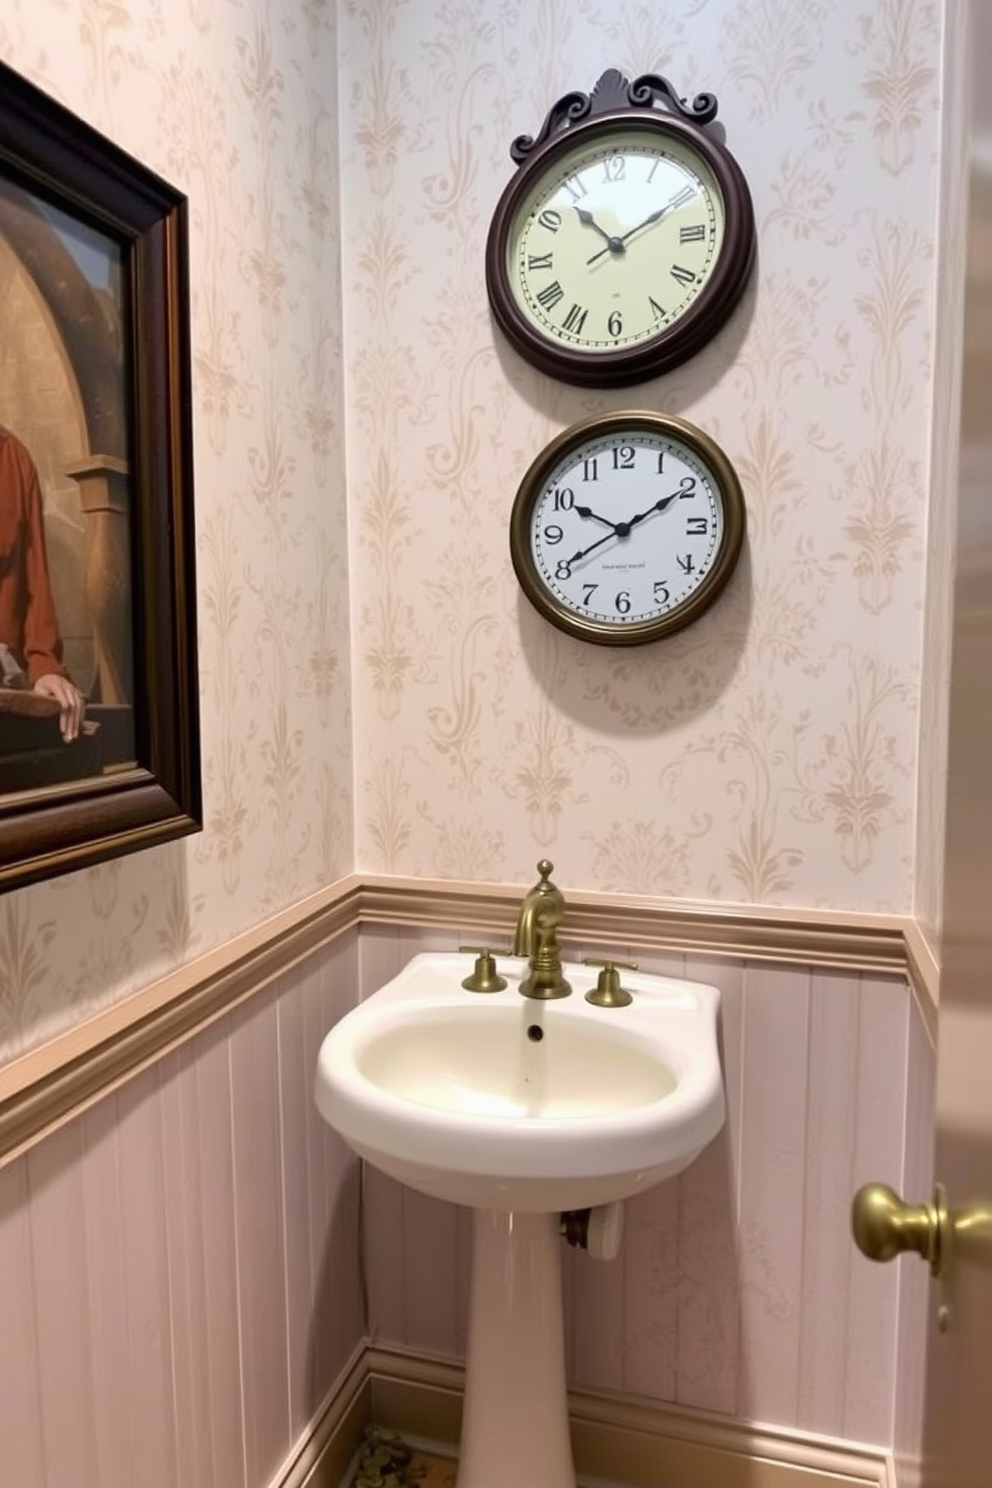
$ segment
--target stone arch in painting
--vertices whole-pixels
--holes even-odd
[[[124,349],[117,285],[106,291],[93,286],[41,202],[9,180],[0,180],[0,422],[22,439],[38,466],[45,503],[46,537],[67,667],[91,702],[124,706],[133,703],[129,448]]]

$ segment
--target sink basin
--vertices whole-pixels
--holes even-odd
[[[622,983],[635,997],[628,1007],[600,1008],[583,997],[596,983],[597,971],[582,965],[565,965],[573,996],[545,1002],[523,998],[518,989],[527,966],[510,958],[498,964],[509,985],[497,993],[470,993],[459,985],[473,964],[463,953],[427,953],[415,956],[395,978],[346,1015],[326,1036],[319,1053],[315,1095],[320,1112],[356,1152],[382,1171],[429,1195],[478,1208],[535,1213],[596,1206],[629,1196],[683,1169],[720,1130],[725,1112],[716,1036],[719,991],[708,985],[625,971]]]
[[[562,968],[574,991],[566,998],[537,1002],[519,994],[526,964],[500,957],[499,970],[509,983],[501,992],[470,992],[460,985],[473,963],[465,954],[424,953],[346,1016],[326,1035],[319,1052],[314,1095],[322,1116],[371,1164],[417,1190],[473,1208],[471,1286],[458,1488],[577,1488],[570,1442],[560,1271],[560,1212],[612,1204],[681,1171],[721,1129],[725,1111],[716,1033],[719,993],[713,986],[625,971],[621,982],[634,996],[629,1006],[597,1007],[584,999],[597,982],[597,970],[574,964]]]

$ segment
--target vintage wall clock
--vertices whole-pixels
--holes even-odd
[[[754,215],[746,179],[732,154],[706,130],[717,114],[717,99],[708,93],[683,102],[664,78],[647,74],[630,83],[618,70],[604,72],[592,94],[570,93],[554,105],[537,137],[519,136],[509,151],[519,168],[496,205],[486,245],[486,283],[494,318],[519,353],[545,373],[579,385],[618,386],[650,378],[692,357],[721,329],[741,298],[756,254]]]
[[[529,467],[518,489],[510,517],[510,549],[514,569],[525,596],[548,621],[578,639],[609,645],[640,645],[676,632],[701,616],[723,591],[739,558],[745,531],[745,508],[740,484],[728,457],[706,433],[681,418],[644,411],[627,411],[582,420],[555,438]]]

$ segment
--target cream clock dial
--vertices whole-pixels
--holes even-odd
[[[518,352],[545,373],[579,385],[614,386],[640,381],[663,372],[694,355],[718,333],[740,300],[754,263],[756,239],[753,208],[745,177],[730,151],[707,129],[718,109],[711,93],[681,100],[664,78],[647,74],[631,82],[613,68],[604,73],[591,94],[568,93],[551,108],[536,139],[522,134],[510,146],[518,170],[496,204],[486,242],[486,285],[494,320]]]
[[[592,642],[615,645],[641,644],[677,631],[699,617],[722,592],[738,560],[744,536],[745,510],[740,485],[728,458],[705,433],[682,419],[646,412],[605,415],[578,423],[551,442],[524,475],[511,512],[510,541],[512,563],[524,593],[543,616],[563,631]]]
[[[652,339],[683,316],[709,280],[723,244],[723,200],[711,170],[681,139],[659,137],[657,129],[627,127],[566,156],[554,172],[541,179],[521,204],[509,237],[514,249],[510,283],[521,311],[540,333],[565,345],[595,354],[613,352]]]

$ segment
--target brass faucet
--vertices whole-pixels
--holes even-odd
[[[564,895],[550,879],[554,864],[543,858],[537,865],[540,879],[525,897],[520,908],[514,943],[514,955],[529,957],[529,975],[521,982],[519,990],[524,997],[544,1000],[569,996],[572,989],[563,976],[557,929],[563,918],[565,907]]]

